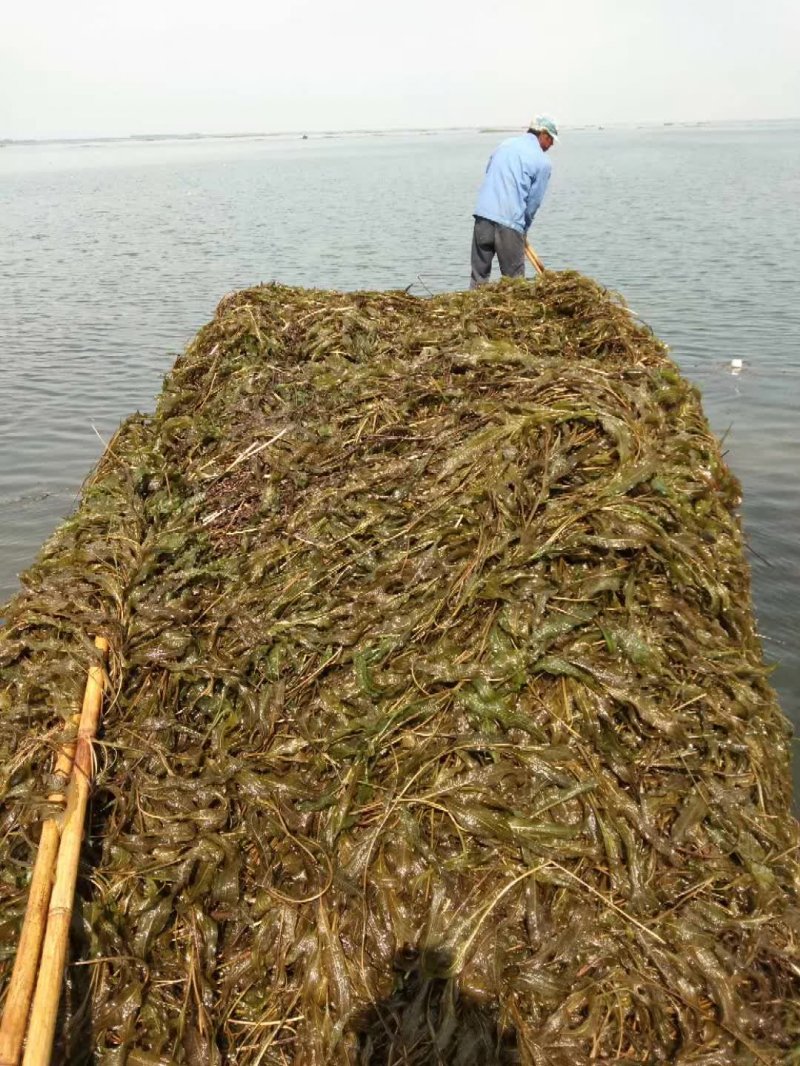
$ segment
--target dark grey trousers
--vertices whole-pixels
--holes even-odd
[[[523,277],[525,273],[525,236],[517,231],[475,215],[471,262],[471,280],[470,287],[474,288],[489,281],[493,258],[496,253],[502,275],[510,277]]]

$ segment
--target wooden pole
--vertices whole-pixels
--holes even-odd
[[[529,261],[534,267],[538,274],[545,274],[545,267],[532,247],[525,239],[525,254]]]
[[[0,1066],[18,1066],[20,1060],[46,923],[55,866],[60,838],[60,818],[50,817],[44,820],[30,885],[27,905],[13,970],[9,984],[0,1029]],[[72,740],[61,746],[53,773],[53,777],[69,779],[73,764],[76,742]],[[65,803],[64,787],[47,795],[48,803]],[[78,729],[80,716],[76,714],[72,719],[73,726]]]
[[[93,772],[93,741],[96,735],[101,711],[105,673],[102,664],[90,667],[78,731],[73,769],[67,793],[67,804],[64,817],[38,977],[33,1001],[23,1066],[49,1066],[68,946],[68,940],[86,811]],[[102,637],[97,637],[94,644],[103,656],[108,651],[108,641]]]
[[[55,821],[49,818],[43,826],[30,886],[27,907],[0,1028],[0,1066],[18,1066],[26,1029],[30,1005],[47,917],[53,874],[59,843],[59,830]]]

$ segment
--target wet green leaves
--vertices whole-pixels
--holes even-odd
[[[392,1061],[481,1062],[485,1042],[469,1042],[476,1001],[525,1062],[778,1062],[798,1036],[797,826],[788,813],[787,727],[770,688],[754,626],[736,508],[740,495],[692,390],[656,339],[611,295],[576,274],[550,274],[535,286],[513,282],[421,301],[403,293],[341,294],[267,286],[228,296],[167,379],[154,417],[126,421],[103,458],[77,511],[51,539],[6,612],[0,643],[2,936],[18,931],[50,756],[79,700],[96,630],[112,639],[112,684],[80,889],[88,932],[77,950],[92,977],[76,1045],[110,1063],[357,1063],[397,1032]]]

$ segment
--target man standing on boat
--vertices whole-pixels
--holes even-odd
[[[533,121],[525,134],[511,138],[501,143],[490,158],[476,206],[471,261],[471,289],[487,282],[490,277],[493,258],[497,255],[502,276],[524,277],[526,234],[543,199],[551,175],[551,164],[545,155],[557,140],[558,132],[554,119],[541,115]]]

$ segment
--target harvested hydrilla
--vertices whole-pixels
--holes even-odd
[[[507,1063],[566,1066],[592,1062],[723,1064],[783,1063],[800,1038],[800,925],[796,894],[800,832],[790,813],[789,739],[755,632],[735,479],[727,469],[698,398],[655,337],[613,295],[574,273],[549,273],[535,285],[517,281],[423,300],[401,292],[348,294],[266,286],[227,296],[167,378],[154,415],[129,418],[107,448],[74,513],[51,538],[4,611],[0,640],[0,919],[4,981],[13,961],[51,762],[80,696],[97,631],[111,640],[110,678],[59,1039],[62,1061],[157,1066],[164,1064]]]

